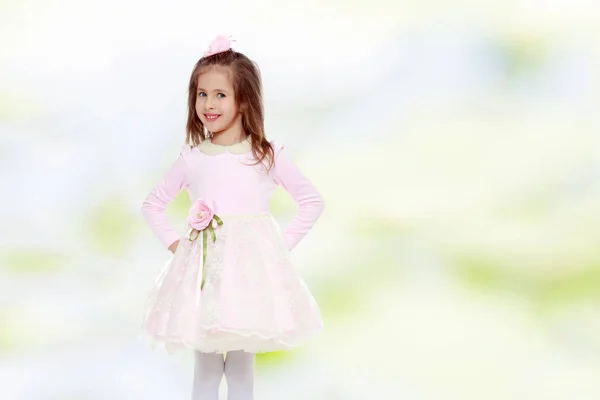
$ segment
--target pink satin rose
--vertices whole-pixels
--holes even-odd
[[[231,41],[229,36],[222,35],[218,35],[216,39],[213,40],[208,49],[204,54],[204,57],[210,56],[219,53],[227,51],[231,48]]]
[[[197,199],[193,204],[190,209],[190,213],[188,217],[188,222],[193,229],[200,231],[208,227],[212,220],[214,216],[214,211],[205,203],[203,199]]]

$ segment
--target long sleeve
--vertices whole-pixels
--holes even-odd
[[[143,202],[141,207],[141,211],[144,218],[152,231],[164,245],[168,248],[171,244],[180,239],[180,234],[171,226],[166,215],[166,210],[168,206],[179,193],[187,185],[186,172],[186,166],[183,151],[175,162],[171,166],[163,177],[151,191]]]
[[[275,146],[275,162],[273,168],[273,179],[287,191],[298,205],[298,211],[295,217],[284,230],[284,236],[290,250],[295,247],[314,225],[324,210],[324,202],[322,196],[316,188],[303,174],[297,167],[287,153],[283,146]]]

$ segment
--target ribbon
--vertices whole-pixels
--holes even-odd
[[[216,215],[214,215],[207,227],[201,230],[197,230],[191,227],[186,236],[191,243],[200,236],[200,232],[202,232],[202,246],[200,247],[201,255],[200,257],[202,261],[198,273],[198,279],[199,283],[200,291],[203,289],[205,282],[205,275],[204,271],[205,265],[207,248],[208,240],[208,234],[210,233],[213,243],[216,242],[216,236],[213,225],[213,219],[217,224],[218,226],[222,226],[223,224],[222,220]]]

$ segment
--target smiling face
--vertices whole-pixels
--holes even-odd
[[[229,78],[228,70],[224,68],[211,68],[199,75],[197,82],[197,89],[195,106],[196,114],[207,129],[215,135],[222,134],[237,136],[242,134],[242,117],[235,99],[235,93]]]

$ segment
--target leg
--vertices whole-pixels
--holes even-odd
[[[219,394],[219,388],[222,378],[224,370],[224,361],[223,354],[211,353],[204,353],[196,351],[194,353],[195,358],[194,375],[192,400],[218,400]]]
[[[227,353],[225,363],[225,375],[227,383],[228,393],[228,400],[253,400],[254,396],[253,393],[255,354],[241,351],[231,351]]]

